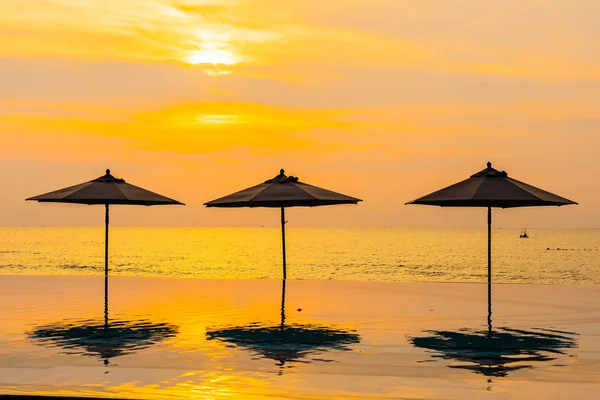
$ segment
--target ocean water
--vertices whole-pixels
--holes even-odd
[[[487,232],[483,229],[301,229],[289,228],[287,233],[288,279],[323,280],[477,282],[487,281]],[[115,227],[110,230],[110,275],[158,277],[162,276],[231,279],[274,279],[282,277],[280,229],[271,228],[135,228]],[[519,230],[499,229],[493,231],[493,282],[502,283],[600,284],[600,230],[529,230],[530,239],[519,239]],[[59,275],[102,275],[104,267],[104,231],[102,227],[20,228],[0,228],[0,274]]]

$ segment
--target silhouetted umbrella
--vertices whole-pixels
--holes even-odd
[[[110,358],[116,357],[132,353],[148,347],[158,342],[176,336],[177,328],[167,323],[153,323],[148,320],[141,319],[137,320],[115,320],[107,325],[97,320],[85,320],[63,321],[38,327],[35,331],[29,333],[29,337],[39,344],[48,347],[60,347],[65,349],[68,354],[78,354],[97,357],[103,360],[107,365]]]
[[[492,217],[491,211],[492,207],[501,208],[506,208],[540,206],[563,206],[577,203],[509,177],[505,171],[499,171],[492,168],[492,164],[488,161],[487,168],[458,183],[452,185],[405,204],[416,204],[446,207],[486,207],[488,211],[488,304],[491,304],[491,229]]]
[[[52,348],[59,347],[65,349],[68,354],[78,354],[101,358],[107,366],[110,358],[125,355],[148,347],[160,341],[175,337],[178,331],[178,327],[168,323],[155,323],[145,319],[130,320],[120,319],[109,319],[108,310],[108,289],[105,285],[104,308],[104,320],[93,319],[83,320],[64,320],[56,323],[44,325],[28,333],[29,338],[39,345]]]
[[[282,168],[279,175],[260,184],[204,204],[208,207],[234,208],[239,207],[258,207],[281,208],[282,245],[283,253],[283,278],[286,279],[285,219],[285,207],[309,207],[344,204],[356,204],[362,200],[300,182],[297,177],[286,176]]]
[[[184,205],[177,201],[136,186],[127,183],[122,179],[116,178],[110,174],[110,170],[108,168],[105,175],[90,181],[26,199],[41,202],[72,203],[80,204],[95,205],[101,204],[105,205],[105,276],[108,276],[108,258],[109,204],[152,206],[150,205]]]
[[[207,335],[208,340],[217,339],[226,343],[247,348],[261,354],[265,357],[279,361],[279,366],[284,367],[285,363],[299,359],[314,351],[343,350],[350,350],[349,345],[360,342],[360,336],[353,331],[349,331],[313,324],[285,324],[285,298],[286,280],[282,280],[281,322],[277,325],[271,325],[260,323],[253,323],[246,326],[237,326],[220,329],[208,330]]]
[[[464,329],[457,331],[424,331],[430,335],[409,339],[414,346],[431,350],[436,352],[435,357],[460,361],[468,364],[450,365],[451,368],[465,369],[491,377],[506,377],[509,372],[524,369],[533,368],[533,362],[542,362],[555,360],[557,356],[565,354],[563,349],[571,349],[577,347],[577,343],[574,337],[575,333],[544,329],[526,330],[520,329],[500,328],[493,332]]]

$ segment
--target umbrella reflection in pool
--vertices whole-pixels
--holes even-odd
[[[562,350],[577,347],[574,333],[543,329],[522,330],[518,329],[501,328],[491,332],[484,330],[479,331],[466,329],[455,331],[425,331],[429,336],[412,338],[411,341],[414,346],[431,350],[437,353],[434,357],[458,361],[464,364],[448,366],[452,368],[464,369],[492,377],[506,377],[509,372],[534,367],[533,363],[556,360],[560,356],[566,353]]]
[[[130,320],[108,319],[108,297],[107,284],[105,286],[104,321],[96,319],[64,321],[39,327],[28,333],[28,337],[37,344],[47,347],[59,347],[65,350],[62,354],[77,354],[99,358],[108,366],[110,358],[126,355],[146,348],[160,341],[174,337],[178,331],[178,326],[166,323],[153,323],[146,319]]]
[[[533,368],[535,362],[541,362],[552,361],[565,354],[565,349],[572,349],[578,347],[575,339],[576,333],[547,329],[534,328],[530,330],[503,328],[493,328],[489,313],[487,323],[489,328],[480,330],[462,329],[455,331],[430,330],[424,331],[428,336],[410,338],[411,343],[416,347],[427,349],[436,352],[432,357],[458,361],[462,364],[448,366],[452,368],[471,370],[476,373],[491,377],[506,377],[510,371]],[[487,306],[491,311],[491,303]]]
[[[278,361],[280,368],[279,375],[287,362],[296,362],[312,353],[325,352],[331,350],[351,350],[350,345],[360,343],[360,336],[354,331],[349,331],[316,325],[308,324],[285,324],[285,298],[286,280],[282,280],[282,288],[281,320],[279,324],[270,326],[259,323],[253,323],[246,326],[239,326],[207,331],[207,338],[211,340],[216,339],[231,345],[247,348],[267,358]],[[330,361],[320,359],[318,361]]]

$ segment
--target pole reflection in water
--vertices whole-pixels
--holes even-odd
[[[286,280],[282,280],[281,320],[279,324],[270,326],[260,323],[252,323],[246,326],[238,326],[221,329],[207,330],[207,340],[219,340],[227,344],[246,348],[259,354],[263,357],[278,361],[277,365],[280,367],[279,375],[288,362],[310,362],[308,361],[299,361],[312,353],[325,352],[333,350],[352,350],[350,345],[360,343],[360,336],[354,331],[350,331],[309,324],[286,324],[285,305]]]
[[[565,349],[577,348],[576,333],[551,329],[533,328],[528,330],[503,327],[494,330],[492,324],[491,284],[488,284],[488,317],[487,321],[488,329],[476,330],[464,328],[456,331],[442,330],[426,330],[427,336],[410,338],[410,342],[416,347],[427,349],[436,352],[431,357],[457,361],[462,364],[449,365],[450,368],[464,369],[490,377],[505,377],[512,371],[533,368],[536,362],[548,362],[566,354]]]
[[[64,321],[41,326],[26,334],[36,344],[51,348],[63,348],[63,354],[77,354],[100,358],[107,366],[111,358],[129,354],[146,348],[162,340],[175,337],[178,331],[178,326],[166,323],[154,323],[148,320],[142,319],[135,320],[109,319],[108,308],[108,277],[105,277],[104,308],[104,321],[95,319]]]

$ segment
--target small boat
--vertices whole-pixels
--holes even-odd
[[[529,238],[528,234],[527,233],[526,229],[522,229],[521,233],[519,237],[522,238]]]

